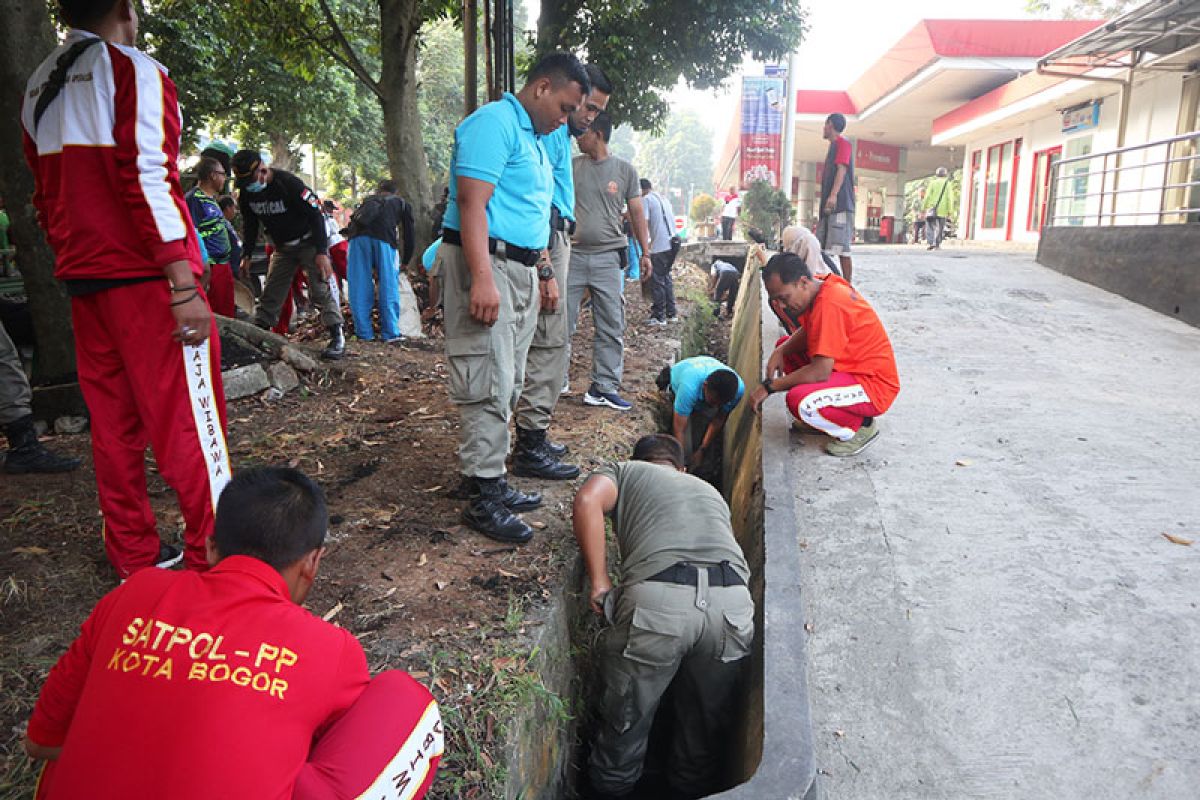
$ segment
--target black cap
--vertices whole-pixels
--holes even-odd
[[[233,156],[231,163],[235,186],[240,189],[253,181],[257,171],[262,162],[261,154],[253,150],[244,149],[236,152]]]

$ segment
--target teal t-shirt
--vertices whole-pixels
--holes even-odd
[[[542,140],[552,164],[554,181],[553,204],[558,210],[561,216],[570,220],[575,220],[575,194],[571,147],[571,138],[568,125],[564,124],[553,132],[545,136]]]
[[[703,393],[703,383],[713,372],[724,369],[736,372],[715,358],[708,356],[698,356],[682,360],[672,366],[670,383],[674,397],[674,411],[683,416],[689,416],[697,410],[706,405]],[[744,395],[744,383],[738,375],[738,389],[734,399],[722,406],[721,411],[729,414],[737,405]]]
[[[422,264],[424,269],[427,273],[431,271],[435,261],[438,248],[442,242],[440,236],[422,253]]]
[[[549,238],[549,219],[554,187],[552,164],[540,136],[536,134],[531,118],[513,94],[505,93],[502,98],[478,109],[458,126],[451,160],[448,204],[443,223],[446,228],[461,231],[461,219],[457,201],[457,178],[463,176],[492,184],[495,188],[486,208],[489,236],[529,249],[545,249]]]

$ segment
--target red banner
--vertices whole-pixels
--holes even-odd
[[[741,154],[741,174],[740,187],[744,188],[755,182],[766,181],[773,188],[779,189],[780,182],[782,147],[782,131],[784,115],[784,79],[779,77],[744,77],[742,99]]]
[[[855,154],[855,168],[895,173],[900,172],[900,148],[889,145],[860,139],[856,141]]]

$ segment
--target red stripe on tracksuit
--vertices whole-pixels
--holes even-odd
[[[168,263],[187,260],[197,281],[204,265],[179,180],[180,116],[175,85],[155,60],[131,47],[107,43],[91,46],[73,65],[60,95],[48,106],[39,126],[33,123],[33,109],[47,78],[65,49],[91,33],[75,30],[34,72],[27,86],[22,111],[25,153],[36,180],[34,203],[56,257],[55,276],[61,280],[150,278],[72,299],[72,310],[80,384],[91,415],[95,468],[108,557],[122,577],[156,562],[160,541],[146,491],[144,449],[151,443],[160,473],[177,492],[185,523],[185,559],[190,568],[205,569],[204,544],[211,531],[215,496],[227,480],[229,469],[224,439],[224,398],[219,374],[220,348],[214,325],[203,349],[185,348],[172,338],[176,324],[169,305],[172,297],[162,271]]]

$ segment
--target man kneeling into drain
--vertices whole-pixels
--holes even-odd
[[[595,471],[576,494],[573,512],[574,532],[586,565],[592,610],[608,621],[595,650],[601,701],[589,759],[589,775],[594,798],[633,798],[643,771],[654,716],[668,689],[675,730],[667,749],[666,780],[675,798],[701,797],[722,789],[724,755],[733,749],[729,736],[737,706],[741,679],[754,636],[754,604],[747,586],[751,574],[732,530],[729,507],[715,487],[685,472],[682,445],[671,435],[649,435],[637,441],[630,461],[609,464]],[[621,564],[621,582],[614,589],[606,562],[605,515],[612,516]]]

